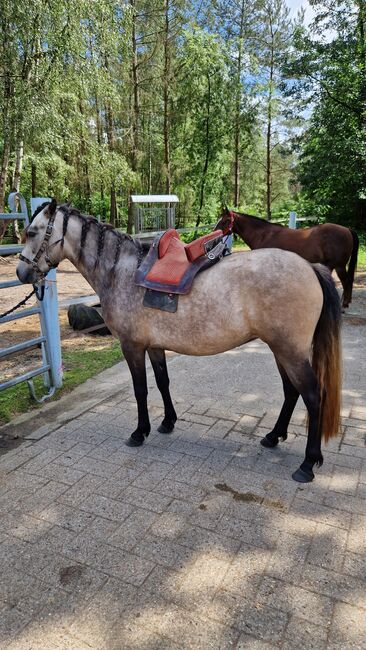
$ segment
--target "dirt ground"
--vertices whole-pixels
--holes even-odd
[[[59,303],[70,298],[93,295],[93,290],[87,282],[69,261],[64,260],[57,271],[57,282]],[[90,348],[97,350],[105,347],[107,342],[112,340],[112,336],[77,335],[68,324],[67,309],[60,308],[59,312],[62,346],[63,350]],[[40,328],[38,315],[0,325],[0,347],[7,347],[39,335]],[[41,359],[40,351],[36,349],[16,355],[1,362],[0,378],[4,380],[27,371]],[[31,290],[31,286],[25,285],[0,290],[0,313],[6,311],[26,296]],[[16,256],[0,257],[0,282],[16,279],[15,271],[18,260]],[[37,301],[33,296],[24,309],[35,305]]]
[[[57,270],[57,282],[59,302],[70,298],[93,295],[93,291],[88,283],[68,260],[64,260]],[[0,325],[0,348],[15,344],[39,334],[39,316],[35,316]],[[68,322],[66,309],[59,308],[62,345],[64,350],[85,348],[85,346],[92,347],[96,350],[105,346],[107,340],[112,340],[112,337],[101,337],[93,335],[79,335],[74,333]],[[354,297],[351,307],[345,317],[352,324],[366,324],[366,269],[357,273],[354,285]],[[40,357],[40,350],[34,350],[17,355],[2,362],[0,375],[4,380],[22,372],[26,372]],[[9,309],[23,298],[30,290],[30,286],[17,286],[9,289],[0,291],[0,313]],[[7,257],[0,257],[0,282],[14,279],[16,266],[18,261],[16,255]],[[36,302],[33,297],[27,306],[32,306]]]

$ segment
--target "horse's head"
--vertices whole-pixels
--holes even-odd
[[[36,210],[32,222],[25,230],[23,237],[25,242],[25,246],[20,255],[16,271],[18,277],[21,282],[33,284],[43,279],[50,269],[56,267],[61,260],[62,247],[59,243],[63,241],[62,232],[62,213],[57,210],[57,204],[55,198],[52,201],[44,204]]]
[[[225,206],[215,227],[214,230],[221,229],[224,235],[231,233],[233,225],[234,219],[233,212],[229,210],[227,206]]]

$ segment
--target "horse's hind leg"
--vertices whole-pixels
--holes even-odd
[[[336,272],[341,282],[343,288],[342,305],[343,308],[347,308],[351,300],[349,281],[347,272],[346,267],[336,267]]]
[[[285,399],[278,418],[271,432],[266,435],[261,441],[262,445],[267,448],[272,448],[278,445],[280,437],[284,442],[287,438],[287,431],[290,420],[299,396],[299,392],[291,382],[283,367],[276,361],[282,380]]]
[[[166,362],[165,351],[162,349],[148,348],[148,352],[155,376],[156,382],[164,403],[164,418],[157,430],[161,433],[169,433],[173,431],[177,417],[171,398],[169,388],[169,379]]]
[[[145,356],[146,350],[142,347],[123,342],[125,343],[121,343],[122,351],[127,362],[131,372],[138,411],[138,424],[137,428],[131,435],[126,444],[134,447],[142,445],[145,439],[150,434],[150,424],[147,406],[147,382],[145,360]]]
[[[288,375],[291,381],[302,397],[308,412],[308,433],[305,458],[299,469],[292,474],[293,479],[303,483],[312,481],[314,477],[313,468],[315,464],[321,466],[323,462],[321,450],[321,405],[319,385],[314,372],[308,360],[299,364],[293,365],[284,364]]]

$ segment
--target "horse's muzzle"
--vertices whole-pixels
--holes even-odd
[[[21,283],[26,284],[32,284],[36,283],[39,279],[35,270],[31,266],[24,262],[20,261],[17,266],[16,271],[17,276]]]

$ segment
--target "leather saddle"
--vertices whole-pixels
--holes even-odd
[[[146,257],[136,272],[135,277],[136,284],[150,290],[167,293],[186,294],[190,291],[195,275],[200,271],[207,268],[217,262],[223,255],[225,248],[222,231],[218,230],[203,236],[186,245],[181,239],[178,232],[174,229],[170,229],[155,238]]]

